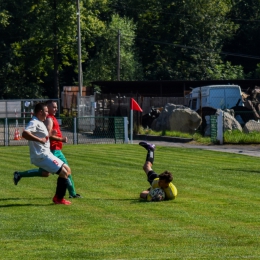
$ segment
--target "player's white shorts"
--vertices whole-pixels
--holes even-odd
[[[45,170],[50,173],[57,173],[57,171],[61,168],[64,163],[64,162],[60,160],[60,159],[55,156],[50,152],[47,156],[46,154],[43,158],[34,158],[31,160],[32,164],[41,168]]]

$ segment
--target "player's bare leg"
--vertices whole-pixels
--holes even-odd
[[[154,152],[155,146],[156,145],[145,142],[140,142],[139,145],[143,147],[147,150],[146,160],[143,166],[143,169],[147,176],[148,178],[148,173],[152,171],[152,167],[154,160]],[[150,188],[149,188],[146,190],[141,192],[140,194],[140,198],[145,199],[146,199],[148,194],[149,194]]]
[[[143,147],[147,150],[147,153],[146,160],[143,166],[143,170],[144,170],[147,175],[148,173],[148,172],[152,170],[152,166],[154,161],[154,154],[155,146],[156,145],[145,142],[140,142],[139,145]]]
[[[148,172],[152,170],[152,163],[150,161],[146,161],[143,166],[143,170],[144,170],[147,176]]]

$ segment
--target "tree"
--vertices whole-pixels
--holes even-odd
[[[232,0],[232,7],[229,16],[239,28],[233,38],[225,43],[224,50],[227,52],[232,52],[238,54],[235,56],[227,56],[226,59],[234,64],[243,66],[244,72],[249,75],[246,77],[259,78],[259,73],[254,73],[255,69],[258,70],[257,65],[259,63],[260,51],[259,47],[260,43],[259,27],[260,11],[260,4],[259,0],[250,0],[244,1]]]
[[[188,1],[178,0],[173,2],[168,0],[163,1],[147,0],[149,1],[130,0],[129,4],[135,13],[135,22],[138,21],[137,38],[137,44],[143,58],[144,72],[147,79],[158,79],[162,80],[177,79],[187,79],[196,80],[210,79],[211,75],[207,73],[208,69],[214,71],[217,65],[222,63],[220,55],[224,41],[228,38],[232,37],[237,27],[231,20],[227,19],[227,15],[231,7],[228,1],[210,0]]]
[[[142,79],[142,71],[141,66],[138,61],[137,55],[134,47],[134,43],[136,26],[134,25],[132,20],[125,18],[127,17],[122,18],[117,15],[112,15],[111,22],[107,24],[107,27],[102,31],[102,35],[96,39],[95,50],[92,58],[88,61],[88,65],[85,71],[84,77],[86,81],[101,80],[117,80],[118,52],[118,33],[120,29],[120,80],[138,80]]]
[[[4,46],[0,64],[0,75],[2,75],[1,93],[4,98],[40,97],[47,96],[51,98],[57,98],[60,92],[59,88],[66,77],[66,82],[75,83],[77,68],[78,53],[77,44],[77,27],[76,4],[74,0],[45,0],[41,1],[27,0],[18,0],[8,1],[0,0],[1,14],[6,14],[5,19],[2,18],[2,25],[5,21],[6,26],[1,25],[0,32],[3,40],[0,44]],[[87,49],[93,46],[93,39],[105,25],[99,18],[99,12],[106,9],[101,7],[106,5],[106,0],[101,0],[93,2],[81,0],[81,6],[82,48],[82,56],[83,62],[88,56]],[[66,75],[70,75],[69,79]]]

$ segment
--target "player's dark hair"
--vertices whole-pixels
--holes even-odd
[[[48,105],[54,103],[54,102],[57,103],[57,101],[55,100],[50,100],[46,101],[47,106]]]
[[[42,110],[44,110],[44,107],[48,106],[45,104],[47,103],[37,103],[34,108],[34,115],[35,115]]]
[[[173,180],[173,176],[172,173],[169,172],[169,171],[165,171],[159,175],[159,179],[162,180],[163,180],[167,183],[169,183]]]

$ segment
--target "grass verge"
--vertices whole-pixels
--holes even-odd
[[[259,144],[260,142],[260,132],[258,132],[244,133],[237,130],[233,130],[235,131],[226,131],[224,134],[224,139],[225,143],[236,144]]]
[[[201,133],[197,132],[193,134],[186,133],[175,131],[154,131],[151,129],[145,129],[141,127],[140,126],[138,133],[141,134],[145,135],[162,136],[174,137],[183,138],[191,138],[195,141],[199,143],[205,144],[209,144],[212,143],[210,137],[204,137]]]

